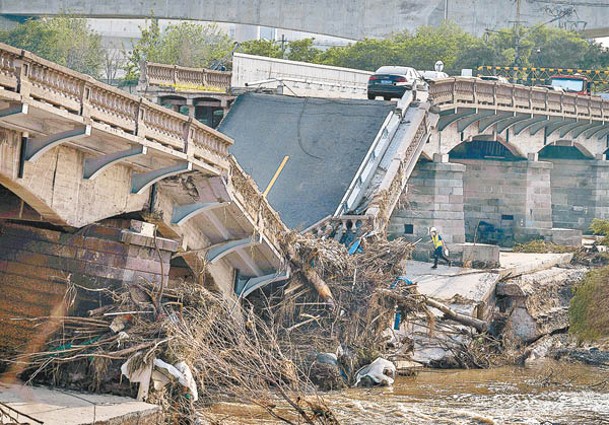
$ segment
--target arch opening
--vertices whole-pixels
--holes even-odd
[[[481,136],[476,136],[469,141],[464,141],[449,151],[449,159],[472,159],[485,160],[508,161],[521,161],[527,158],[514,146],[512,146],[500,139],[494,140],[492,136],[483,135]]]
[[[578,160],[591,160],[595,158],[587,149],[578,143],[573,143],[572,141],[564,140],[559,140],[542,148],[538,153],[539,160],[544,159],[548,160],[555,159]]]

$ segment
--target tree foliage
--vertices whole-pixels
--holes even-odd
[[[313,47],[314,38],[306,38],[306,39],[291,41],[289,44],[288,50],[287,59],[295,61],[308,62],[315,62],[317,56],[321,53],[319,49]]]
[[[301,45],[290,43],[288,58],[297,60],[372,71],[383,65],[398,65],[411,66],[417,69],[432,69],[436,61],[440,60],[444,62],[446,71],[451,74],[458,74],[462,68],[474,68],[483,65],[591,69],[602,69],[609,66],[609,51],[599,44],[586,39],[576,32],[545,26],[528,27],[516,26],[496,31],[488,31],[483,37],[477,37],[467,33],[454,23],[446,22],[437,27],[420,27],[415,33],[403,32],[395,34],[385,39],[367,39],[341,47],[333,47],[324,51],[314,48],[311,41],[303,40]],[[277,45],[276,56],[258,50],[249,53],[275,57],[279,57],[279,50]],[[273,45],[272,40],[253,45]]]
[[[283,58],[284,53],[281,47],[280,43],[274,40],[261,39],[259,40],[252,40],[241,43],[240,47],[240,51],[247,54],[272,58]]]
[[[230,54],[234,41],[215,24],[209,24],[203,25],[185,21],[175,24],[171,24],[162,32],[157,19],[152,19],[140,28],[141,36],[129,56],[126,67],[127,79],[138,79],[140,66],[143,61],[177,65],[196,68],[208,68],[214,63],[223,59]]]
[[[44,58],[77,71],[99,78],[101,75],[105,59],[104,49],[102,48],[100,35],[91,30],[87,23],[86,19],[77,18],[69,16],[59,16],[49,19],[29,20],[13,29],[0,32],[0,42],[30,51]]]

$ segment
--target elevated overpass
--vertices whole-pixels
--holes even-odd
[[[210,0],[203,2],[176,0],[169,2],[156,0],[99,2],[76,0],[3,0],[0,4],[0,14],[9,17],[36,16],[49,16],[67,12],[88,17],[109,18],[150,18],[185,19],[258,25],[333,36],[356,40],[366,38],[385,37],[392,33],[406,30],[413,31],[421,26],[436,25],[447,19],[456,23],[469,33],[481,35],[488,30],[495,30],[509,26],[512,21],[526,25],[549,24],[585,32],[591,37],[609,36],[609,28],[605,19],[609,4],[609,0],[597,0],[593,2],[574,0],[554,1],[540,0],[507,2],[503,0],[475,1],[463,0],[337,0],[283,1]]]

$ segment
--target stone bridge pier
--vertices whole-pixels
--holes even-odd
[[[495,141],[473,141],[456,146],[447,154],[433,154],[433,161],[421,157],[409,181],[404,202],[393,212],[390,234],[428,241],[428,228],[433,226],[438,228],[447,244],[452,245],[454,253],[468,250],[467,243],[483,243],[506,246],[539,238],[562,245],[580,245],[582,232],[587,232],[593,218],[609,218],[609,161],[582,157],[578,159],[573,147],[550,146],[525,158],[511,155],[503,145]],[[498,157],[480,157],[489,149],[494,150]]]

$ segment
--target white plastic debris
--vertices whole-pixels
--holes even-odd
[[[355,386],[357,386],[364,377],[369,378],[376,385],[388,386],[393,385],[396,374],[396,367],[392,362],[380,357],[379,357],[370,364],[359,369],[356,373],[356,379]]]
[[[172,376],[177,379],[180,384],[188,389],[193,400],[198,401],[198,392],[195,380],[189,367],[185,362],[181,361],[175,364],[175,366],[165,362],[157,358],[153,361],[152,365],[143,365],[138,370],[131,371],[129,366],[133,357],[127,360],[121,367],[122,374],[128,378],[130,382],[141,383],[147,387],[152,379],[155,390],[159,390],[170,382],[170,378],[168,375]],[[157,370],[151,370],[153,365]]]
[[[159,359],[154,359],[154,366],[160,369],[164,369],[171,375],[178,379],[179,383],[189,389],[191,394],[194,401],[198,400],[198,393],[195,382],[190,369],[183,361],[179,362],[174,366],[163,361]]]

